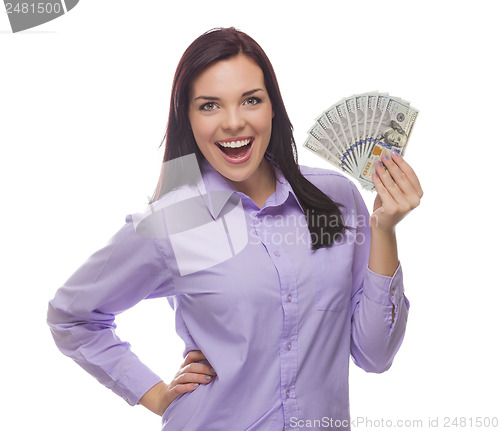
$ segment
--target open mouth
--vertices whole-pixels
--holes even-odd
[[[225,157],[224,158],[232,163],[237,162],[241,162],[245,161],[249,157],[252,146],[254,139],[252,137],[243,139],[231,141],[220,141],[216,142],[217,146]]]

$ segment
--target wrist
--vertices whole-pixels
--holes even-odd
[[[169,386],[165,383],[163,383],[161,391],[159,397],[159,402],[158,413],[161,417],[162,416],[166,409],[170,404],[173,400],[171,391],[169,391]]]
[[[378,227],[371,227],[371,239],[369,257],[369,269],[376,273],[388,276],[392,276],[397,268],[399,260],[398,259],[396,234],[394,228],[389,229],[385,229]]]
[[[390,238],[395,238],[396,234],[395,226],[389,226],[389,227],[372,224],[374,225],[370,225],[370,228],[372,237],[374,236]]]
[[[161,381],[148,390],[140,400],[139,403],[145,407],[152,412],[161,416],[169,404],[168,395],[168,386],[165,382]]]

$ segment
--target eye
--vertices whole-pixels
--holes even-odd
[[[245,103],[247,103],[249,105],[255,105],[261,102],[262,100],[260,98],[252,96],[253,97],[249,97],[251,98],[246,99]]]
[[[199,110],[206,111],[212,111],[215,109],[216,105],[214,102],[207,102],[199,107]]]

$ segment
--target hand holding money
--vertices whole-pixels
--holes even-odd
[[[383,156],[389,156],[393,152],[404,155],[413,126],[419,111],[410,106],[409,102],[383,93],[372,92],[353,96],[343,99],[330,107],[321,114],[309,131],[309,136],[303,145],[310,150],[359,181],[363,188],[372,191],[376,190],[371,176],[375,169],[375,163]]]
[[[370,226],[386,232],[391,232],[399,221],[400,221],[412,210],[418,206],[423,195],[423,191],[419,181],[414,171],[398,152],[393,151],[390,156],[384,154],[381,160],[375,161],[375,169],[372,175],[373,183],[378,193],[374,203],[374,210],[370,220]]]

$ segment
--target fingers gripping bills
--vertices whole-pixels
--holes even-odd
[[[345,98],[333,105],[316,118],[315,123],[308,131],[309,135],[303,145],[305,147],[327,161],[358,180],[363,188],[372,191],[376,190],[371,178],[376,162],[385,154],[389,155],[393,150],[404,155],[411,132],[419,111],[411,106],[409,102],[385,93],[370,92]]]

